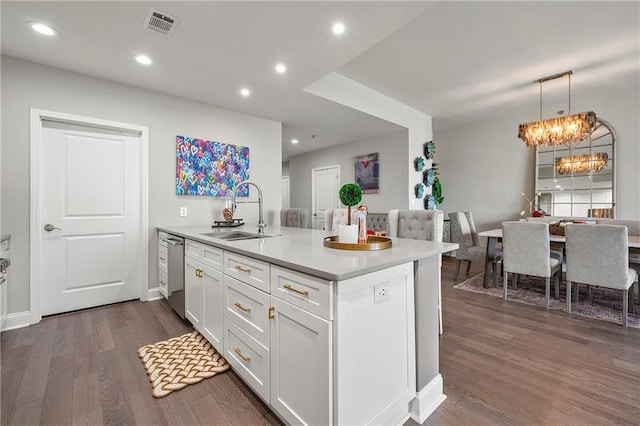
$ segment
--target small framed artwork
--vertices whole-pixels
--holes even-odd
[[[379,193],[379,180],[380,174],[379,155],[377,152],[365,155],[357,156],[354,158],[355,174],[355,181],[360,187],[365,194]]]

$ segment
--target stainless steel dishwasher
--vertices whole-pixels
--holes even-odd
[[[184,282],[184,238],[172,235],[168,235],[167,239],[163,239],[167,244],[167,251],[168,255],[167,266],[167,299],[169,303],[174,310],[181,318],[185,319],[185,305]]]

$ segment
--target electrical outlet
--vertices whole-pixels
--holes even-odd
[[[374,287],[374,302],[376,303],[389,299],[391,295],[390,291],[390,287],[389,287],[385,285],[379,285]]]
[[[183,217],[187,217],[188,210],[187,212],[187,207],[181,207],[180,210],[180,216]]]

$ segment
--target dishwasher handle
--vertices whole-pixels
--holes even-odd
[[[177,239],[165,238],[161,238],[161,241],[165,242],[173,246],[180,246],[184,245],[184,240],[182,239]]]

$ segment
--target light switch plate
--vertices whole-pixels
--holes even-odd
[[[188,210],[187,212],[187,207],[181,207],[180,210],[180,216],[183,217],[187,217]]]

